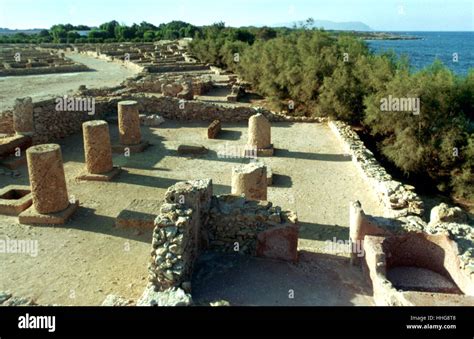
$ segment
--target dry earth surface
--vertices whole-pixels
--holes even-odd
[[[37,101],[46,99],[52,96],[61,96],[70,94],[77,90],[80,85],[85,85],[89,88],[112,87],[118,85],[128,77],[134,76],[137,72],[120,64],[93,58],[85,55],[74,53],[67,53],[67,57],[75,61],[84,64],[93,70],[88,72],[67,73],[40,75],[18,76],[0,77],[0,112],[13,107],[16,98],[21,97],[32,97],[33,101]]]
[[[223,124],[223,131],[217,141],[206,138],[207,123],[181,123],[168,121],[158,128],[142,128],[144,138],[154,145],[143,153],[126,157],[122,155],[114,155],[114,163],[125,170],[111,183],[78,182],[74,179],[84,168],[83,142],[81,133],[61,141],[69,194],[80,200],[80,208],[67,225],[59,227],[44,227],[19,225],[13,217],[0,217],[0,235],[15,239],[38,239],[39,253],[37,257],[15,254],[3,254],[0,263],[0,290],[10,290],[16,295],[32,297],[40,304],[99,305],[110,292],[132,299],[140,297],[147,282],[147,265],[151,248],[151,230],[141,232],[136,230],[119,229],[114,226],[114,218],[134,199],[155,200],[158,207],[166,189],[177,181],[204,178],[213,178],[215,194],[230,193],[231,169],[234,164],[250,160],[218,157],[217,153],[222,147],[243,146],[247,138],[247,124]],[[236,304],[267,305],[299,304],[304,305],[367,305],[372,303],[359,268],[350,267],[347,262],[347,254],[332,254],[325,241],[335,238],[343,240],[348,238],[349,201],[359,199],[368,214],[382,215],[382,207],[349,158],[345,156],[337,139],[326,124],[274,123],[272,129],[272,139],[276,148],[275,157],[261,159],[271,167],[274,174],[274,185],[269,188],[269,200],[275,204],[297,212],[301,223],[299,248],[303,253],[297,265],[241,257],[227,260],[218,257],[215,264],[206,264],[205,256],[195,276],[215,276],[215,281],[206,288],[205,279],[195,279],[194,287],[197,300],[203,301],[225,297]],[[207,155],[196,157],[178,156],[176,149],[183,143],[202,144],[211,150]],[[0,176],[0,186],[11,184],[28,184],[27,170],[24,166],[19,177]],[[287,299],[290,287],[298,293],[294,300]],[[117,140],[117,126],[111,125],[112,141]],[[230,292],[228,284],[235,287],[236,292]],[[276,288],[268,293],[272,285]]]

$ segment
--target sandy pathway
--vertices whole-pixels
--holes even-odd
[[[75,61],[83,64],[94,70],[90,72],[64,73],[58,74],[1,77],[0,78],[0,112],[13,107],[14,102],[21,92],[21,97],[31,96],[35,102],[53,96],[60,96],[72,93],[77,90],[80,85],[85,85],[89,88],[111,87],[119,85],[125,79],[136,74],[136,71],[127,68],[117,63],[109,62],[81,54],[69,53],[66,56]]]

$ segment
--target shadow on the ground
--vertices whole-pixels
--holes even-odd
[[[146,186],[149,187],[162,188],[166,189],[181,180],[170,178],[163,177],[159,176],[144,175],[133,173],[126,169],[122,169],[122,171],[120,174],[114,181],[120,183],[124,183],[132,185]]]
[[[340,162],[351,161],[351,156],[342,154],[328,154],[320,153],[298,152],[292,151],[285,149],[275,149],[274,157],[290,158],[294,158],[310,160],[325,161],[331,161]]]
[[[264,99],[264,97],[256,93],[250,92],[246,92],[239,100],[239,102],[247,103],[251,103],[254,101],[259,101]]]
[[[95,214],[95,210],[91,208],[80,206],[67,223],[59,227],[69,229],[74,229],[89,232],[100,233],[108,235],[151,244],[153,229],[151,228],[146,230],[140,229],[138,232],[137,229],[119,228],[115,227],[115,218],[107,216]],[[43,228],[50,227],[56,227],[59,225],[36,225],[34,226]]]
[[[131,185],[144,186],[155,188],[161,188],[166,189],[178,182],[182,181],[193,180],[192,178],[184,179],[161,177],[163,176],[157,176],[143,175],[131,172],[125,169],[124,168],[120,174],[114,181],[118,183],[123,183]],[[213,183],[213,190],[219,194],[230,194],[231,190],[230,186]],[[209,176],[203,175],[198,179],[204,179]]]
[[[272,183],[271,187],[290,188],[293,186],[292,178],[291,177],[287,175],[277,174],[273,173],[272,179]]]
[[[344,226],[334,225],[330,225],[314,223],[299,221],[300,228],[299,235],[300,239],[314,240],[325,241],[333,241],[334,239],[339,240],[349,240],[349,228]]]
[[[225,129],[221,130],[216,139],[225,140],[240,140],[242,133],[241,131],[227,130],[229,129],[223,130]]]
[[[355,299],[360,296],[367,296],[357,303],[370,304],[370,291],[359,269],[350,265],[347,259],[331,255],[300,251],[300,260],[297,264],[236,254],[227,254],[211,252],[205,252],[199,258],[195,267],[192,280],[193,292],[193,300],[198,304],[204,305],[216,300],[225,300],[236,306],[350,306],[356,304]]]

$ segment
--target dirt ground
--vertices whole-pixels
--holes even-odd
[[[78,182],[74,179],[84,168],[83,142],[81,134],[74,135],[61,142],[69,193],[80,201],[80,208],[67,225],[59,227],[45,227],[18,225],[13,217],[0,217],[0,235],[4,238],[38,240],[39,253],[35,258],[25,254],[1,254],[0,267],[0,290],[8,290],[19,296],[32,297],[40,304],[99,305],[110,292],[133,300],[140,296],[147,282],[147,266],[151,245],[151,230],[142,232],[114,227],[114,218],[134,199],[155,200],[159,205],[166,189],[177,181],[202,178],[213,178],[215,194],[230,193],[231,169],[235,163],[248,162],[248,159],[221,158],[217,153],[224,147],[243,146],[247,138],[247,124],[224,124],[219,139],[210,140],[206,138],[207,123],[181,123],[168,121],[158,128],[142,128],[144,137],[153,145],[143,153],[129,156],[114,155],[114,163],[125,169],[112,183]],[[335,238],[344,240],[348,239],[349,201],[359,199],[368,214],[382,215],[382,208],[347,156],[326,124],[274,123],[272,129],[272,137],[276,151],[274,157],[261,159],[271,167],[274,174],[274,184],[269,190],[268,197],[274,204],[297,211],[301,223],[299,249],[304,253],[298,265],[242,258],[244,265],[230,266],[229,277],[237,275],[254,283],[242,286],[241,297],[226,294],[234,303],[285,305],[289,303],[307,305],[372,304],[359,270],[347,264],[347,255],[334,253],[325,241]],[[196,296],[199,300],[217,299],[229,289],[217,263],[215,273],[200,270],[204,276],[212,273],[217,275],[214,289],[204,288],[202,284],[195,282]],[[178,156],[176,149],[182,143],[202,144],[211,150],[207,155],[195,158]],[[0,176],[0,187],[10,184],[28,184],[27,168],[21,168],[19,177]],[[302,294],[290,301],[286,294],[290,284],[295,291],[305,291],[307,298],[302,299]],[[277,289],[268,295],[261,292],[267,290],[270,282]],[[112,140],[117,140],[117,126],[111,125]],[[231,285],[239,289],[238,279]],[[284,294],[279,302],[279,292]]]
[[[77,90],[80,85],[85,85],[89,88],[112,87],[118,85],[128,77],[134,76],[137,72],[127,68],[117,63],[108,62],[83,55],[74,53],[67,53],[67,57],[75,61],[85,65],[93,70],[89,72],[65,73],[58,74],[19,76],[0,77],[0,112],[13,107],[16,98],[30,96],[35,101],[46,99],[52,96],[62,96],[72,93]]]

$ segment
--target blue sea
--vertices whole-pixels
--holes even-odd
[[[469,68],[474,68],[474,32],[390,32],[396,34],[420,37],[422,39],[416,40],[368,40],[367,42],[370,48],[377,53],[392,50],[398,55],[405,55],[408,57],[412,71],[417,71],[433,63],[436,58],[440,59],[443,63],[455,73],[461,75],[467,75]],[[457,52],[458,62],[453,62],[453,54]]]

